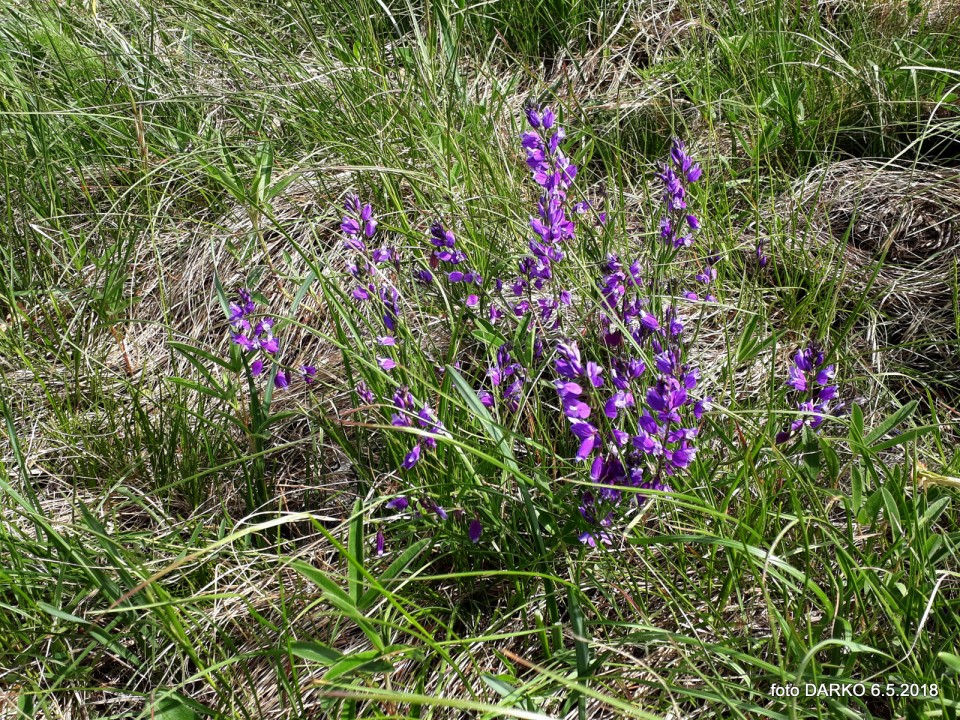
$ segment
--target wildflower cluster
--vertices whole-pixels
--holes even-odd
[[[400,287],[402,276],[399,254],[394,247],[382,244],[373,248],[378,235],[378,223],[370,204],[362,204],[355,195],[347,198],[340,228],[345,236],[343,246],[351,255],[346,270],[354,285],[351,295],[384,334],[377,334],[374,341],[378,349],[377,365],[386,373],[403,375],[398,365],[402,333],[398,332],[403,321]],[[368,406],[380,405],[388,410],[390,426],[407,432],[416,439],[404,453],[399,469],[408,474],[420,464],[425,454],[437,451],[438,438],[450,436],[431,403],[417,400],[409,385],[401,385],[382,403],[363,379],[355,387],[356,396]],[[413,277],[421,285],[436,285],[438,275],[451,287],[464,288],[464,304],[471,309],[479,303],[478,289],[483,281],[480,273],[470,268],[468,255],[458,247],[455,234],[436,221],[429,230],[430,255],[429,268],[421,267]],[[412,501],[405,495],[399,495],[385,504],[387,509],[405,512],[412,504],[418,508],[413,517],[432,515],[443,523],[450,518],[445,508],[433,499],[425,496]],[[475,518],[467,525],[468,538],[477,543],[483,530],[479,519]],[[385,531],[380,527],[374,543],[378,554],[385,552]],[[463,510],[455,510],[454,517],[462,520]]]
[[[256,306],[248,289],[240,288],[238,292],[236,301],[229,304],[229,321],[232,331],[231,336],[232,342],[241,348],[249,365],[251,375],[257,377],[264,371],[264,358],[275,359],[280,349],[279,340],[273,333],[275,319],[267,315],[252,325],[250,318],[256,313]],[[278,367],[273,380],[275,387],[281,389],[288,387],[289,379],[283,367]],[[309,384],[313,382],[317,371],[313,366],[305,365],[300,368],[302,379]]]
[[[469,308],[475,308],[479,303],[479,297],[472,289],[482,285],[483,279],[481,274],[467,266],[467,256],[461,249],[457,248],[455,234],[450,230],[445,228],[440,222],[435,222],[430,229],[430,242],[435,248],[430,256],[430,265],[435,271],[439,266],[444,268],[447,281],[452,285],[463,285],[467,290],[464,304]],[[430,277],[423,276],[424,282],[432,282],[433,278],[429,271],[425,271]]]
[[[423,497],[411,499],[403,494],[390,499],[384,506],[389,510],[404,512],[414,507],[413,516],[418,518],[432,514],[441,522],[449,521],[450,516],[446,509],[430,498]],[[479,542],[483,529],[482,524],[478,518],[474,516],[467,525],[467,535],[471,542],[475,544]],[[386,536],[382,526],[378,529],[375,542],[377,556],[383,555],[385,551]],[[458,521],[465,520],[466,513],[461,508],[453,511],[454,519]]]
[[[797,350],[793,357],[786,384],[789,392],[794,396],[796,408],[802,415],[794,420],[788,428],[777,434],[776,443],[783,443],[798,433],[805,425],[816,431],[828,416],[839,414],[843,408],[843,403],[831,407],[830,403],[837,397],[838,387],[833,382],[836,374],[834,365],[827,365],[824,352],[817,344],[811,343],[806,347]]]
[[[575,461],[586,464],[595,487],[581,495],[580,514],[590,527],[580,538],[591,545],[611,539],[607,533],[617,514],[644,501],[642,490],[669,490],[668,481],[689,466],[696,456],[697,423],[710,401],[694,397],[700,373],[686,361],[687,347],[683,340],[684,321],[676,305],[681,297],[670,297],[655,268],[638,258],[627,264],[614,255],[608,257],[598,289],[600,312],[588,315],[565,331],[561,309],[573,305],[573,293],[559,284],[559,270],[577,230],[577,219],[593,208],[586,201],[571,202],[570,195],[578,170],[562,150],[565,134],[552,110],[527,109],[528,128],[521,139],[532,178],[540,192],[525,254],[520,259],[513,280],[495,279],[488,290],[450,228],[437,221],[429,229],[428,267],[417,269],[413,280],[428,287],[442,279],[467,308],[488,307],[487,318],[494,325],[515,323],[514,341],[527,350],[519,354],[511,341],[500,343],[482,373],[484,380],[477,392],[480,402],[492,411],[514,416],[524,406],[525,394],[536,391],[531,380],[551,371],[559,409],[575,443]],[[341,227],[346,237],[344,246],[355,258],[347,267],[355,285],[351,294],[362,306],[372,308],[387,333],[376,341],[383,347],[397,347],[394,330],[400,320],[399,261],[393,248],[368,249],[378,229],[371,207],[351,197]],[[680,250],[692,247],[699,220],[688,207],[688,189],[703,173],[678,141],[673,144],[670,161],[658,175],[664,187],[664,219],[659,226],[664,252],[649,250],[645,256],[658,255],[666,268]],[[400,469],[410,473],[448,432],[429,403],[418,402],[408,385],[400,385],[389,400],[391,425],[421,437],[404,454]],[[584,357],[572,334],[599,339],[597,357]],[[432,498],[417,500],[421,513],[446,519],[446,513]],[[699,283],[709,285],[717,277],[712,256],[696,276]],[[357,396],[368,405],[377,404],[377,396],[362,381],[356,388]],[[476,517],[467,528],[470,540],[477,541],[483,528]],[[377,358],[379,366],[389,373],[397,367],[394,356]],[[406,510],[410,501],[403,495],[387,503],[390,509]],[[391,283],[385,267],[390,262],[396,267],[396,280]],[[683,293],[682,297],[697,301],[696,293]],[[606,214],[598,213],[597,224],[606,222]]]
[[[391,425],[400,428],[418,427],[437,436],[446,434],[445,429],[428,403],[420,404],[414,398],[407,387],[403,387],[395,392],[392,398],[393,406],[396,411],[391,415]],[[404,459],[402,466],[404,470],[410,470],[419,462],[424,445],[429,450],[435,450],[437,445],[436,437],[427,436],[421,441],[415,443]]]
[[[346,214],[343,218],[340,227],[345,237],[342,248],[352,255],[347,264],[347,271],[356,283],[351,293],[354,299],[373,308],[373,313],[379,317],[386,334],[377,337],[377,343],[383,348],[394,348],[398,344],[393,334],[397,327],[399,312],[400,293],[384,271],[386,267],[392,265],[399,271],[399,258],[395,248],[386,245],[371,249],[368,243],[373,242],[378,226],[378,222],[369,203],[361,205],[358,196],[350,196],[345,203]],[[385,371],[391,371],[398,366],[395,357],[386,351],[383,356],[377,358],[378,365]]]
[[[686,421],[688,410],[699,421],[710,399],[695,400],[692,394],[699,380],[699,371],[684,361],[683,322],[674,302],[658,314],[651,306],[650,298],[660,291],[657,275],[645,282],[643,263],[638,258],[626,266],[617,255],[608,256],[598,290],[601,302],[600,339],[607,352],[607,368],[583,358],[575,341],[557,343],[554,368],[559,378],[554,382],[564,414],[579,445],[575,459],[590,463],[590,477],[599,487],[582,494],[580,512],[587,523],[607,529],[626,497],[628,506],[644,501],[640,490],[669,490],[668,479],[694,461],[697,429]],[[686,207],[687,186],[701,177],[701,169],[685,153],[682,143],[675,142],[669,163],[658,175],[664,186],[665,217],[661,224],[661,236],[673,254],[693,244],[693,234],[700,222]],[[594,546],[598,540],[609,542],[609,534],[603,529],[584,532],[580,540]],[[697,280],[708,283],[716,277],[713,257]],[[652,352],[656,363],[649,371],[641,352]],[[682,212],[684,235],[680,235],[677,215]],[[688,299],[697,300],[696,293],[684,293]],[[602,417],[592,411],[602,407]],[[632,490],[626,496],[620,488]]]
[[[514,300],[508,304],[516,317],[522,317],[533,310],[537,312],[540,323],[549,329],[557,329],[560,324],[559,306],[571,304],[570,292],[560,289],[536,298],[534,307],[533,291],[543,291],[554,276],[553,265],[566,258],[562,245],[575,238],[575,224],[567,215],[568,191],[577,174],[577,166],[571,163],[559,146],[565,135],[563,128],[557,125],[555,115],[549,107],[541,113],[533,108],[527,108],[526,115],[531,129],[522,135],[522,144],[526,151],[526,162],[536,183],[542,192],[537,204],[537,217],[531,218],[530,226],[534,233],[528,243],[529,253],[519,261],[518,274],[509,287]]]
[[[663,184],[663,198],[666,210],[660,224],[661,239],[675,248],[690,247],[693,243],[692,232],[698,230],[700,226],[699,219],[687,210],[686,196],[688,183],[696,183],[702,175],[702,169],[687,155],[683,141],[675,140],[671,149],[670,162],[664,164],[657,176]]]

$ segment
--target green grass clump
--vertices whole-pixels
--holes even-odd
[[[957,173],[957,21],[946,3],[656,2],[438,3],[172,0],[67,4],[20,0],[0,14],[0,717],[262,718],[287,717],[953,717],[956,713],[960,451],[957,444],[956,339],[960,334],[955,205],[931,184],[903,184],[902,177],[952,179]],[[519,419],[486,418],[470,390],[494,348],[466,315],[426,301],[414,308],[403,361],[410,383],[429,393],[450,434],[412,480],[397,471],[413,436],[391,428],[381,409],[361,409],[352,384],[362,376],[387,399],[397,380],[379,369],[343,295],[340,206],[351,191],[375,204],[383,233],[410,260],[421,257],[430,220],[443,218],[487,280],[512,272],[525,250],[535,198],[518,140],[530,100],[561,107],[582,194],[610,211],[605,231],[579,233],[564,277],[587,299],[607,252],[647,252],[657,233],[655,170],[674,135],[685,140],[706,171],[693,199],[704,220],[691,266],[718,253],[717,302],[698,309],[692,347],[716,406],[703,420],[696,463],[617,527],[613,547],[584,548],[577,502],[588,479],[544,375]],[[230,348],[223,302],[239,286],[255,287],[278,321],[286,366],[316,365],[315,385],[295,384],[264,407]],[[849,413],[784,445],[773,439],[795,416],[784,386],[791,352],[813,338],[823,342],[838,372]],[[412,484],[469,513],[444,523],[389,511],[384,503]],[[867,158],[900,175],[861,192],[833,163]],[[884,186],[922,195],[924,210],[891,227],[875,253],[868,243],[905,199]],[[804,683],[866,683],[867,698],[804,697]],[[916,686],[919,697],[886,697],[886,684]],[[936,236],[917,260],[903,253],[916,239]],[[770,687],[798,682],[800,697],[774,697]],[[477,545],[466,531],[474,512],[484,523]],[[465,355],[464,373],[435,373]],[[761,269],[754,254],[761,239],[771,262]],[[386,555],[376,555],[377,530],[386,532]]]

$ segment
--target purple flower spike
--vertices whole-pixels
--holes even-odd
[[[472,543],[477,544],[479,541],[483,530],[481,522],[475,518],[470,523],[468,529],[468,536]]]
[[[836,398],[838,389],[836,385],[829,384],[835,376],[835,366],[825,364],[825,354],[814,342],[807,346],[798,350],[793,357],[793,363],[789,370],[786,384],[789,390],[795,397],[796,407],[802,415],[792,422],[788,430],[782,431],[777,435],[776,442],[781,443],[791,438],[805,425],[814,430],[818,429],[828,417],[839,413],[843,405],[831,407],[830,402]]]
[[[765,268],[769,262],[769,258],[765,251],[765,242],[762,238],[758,243],[756,250],[756,254],[758,262],[760,268]]]
[[[355,390],[359,398],[364,402],[368,404],[372,404],[376,402],[376,398],[362,379],[356,386]]]

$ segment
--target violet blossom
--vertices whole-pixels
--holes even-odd
[[[810,343],[804,348],[798,349],[793,357],[786,384],[789,392],[794,398],[797,410],[802,414],[790,423],[789,428],[778,433],[775,440],[779,444],[785,442],[798,433],[805,425],[816,431],[828,417],[837,415],[843,410],[843,403],[831,407],[831,401],[836,400],[839,387],[833,383],[836,373],[834,365],[827,365],[824,352],[817,343]]]

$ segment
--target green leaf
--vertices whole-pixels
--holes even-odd
[[[294,560],[290,564],[296,571],[321,588],[325,597],[333,606],[355,622],[360,629],[375,646],[378,650],[382,650],[384,646],[383,641],[351,597],[322,571],[305,562],[298,560]]]
[[[380,651],[371,650],[360,652],[345,656],[332,666],[324,676],[324,680],[329,681],[350,673],[390,672],[394,670],[394,666],[390,661],[383,658]]]
[[[299,658],[327,665],[331,665],[344,658],[344,654],[328,646],[316,642],[302,641],[292,641],[289,645],[289,649],[290,653]]]
[[[933,502],[924,513],[917,525],[922,528],[933,524],[946,509],[950,503],[950,497],[943,497]]]
[[[471,386],[453,366],[447,364],[446,371],[452,380],[456,389],[470,410],[480,421],[486,433],[496,444],[504,460],[504,464],[520,479],[523,475],[520,471],[513,454],[512,447],[502,427],[493,420],[486,407],[482,404]]]
[[[923,435],[936,429],[939,426],[931,425],[928,425],[909,429],[896,436],[877,443],[871,446],[871,450],[875,452],[879,452],[911,441]]]
[[[361,571],[364,561],[364,550],[363,501],[357,497],[353,510],[353,514],[350,522],[347,549],[354,562],[350,562],[351,558],[347,556],[348,584],[349,594],[354,603],[359,603],[363,588],[363,575]]]
[[[876,519],[883,501],[882,491],[878,490],[872,493],[865,503],[858,516],[858,522],[865,525],[874,523]]]
[[[266,194],[266,200],[271,201],[282,194],[289,185],[301,176],[301,172],[297,171],[287,176],[270,185]]]
[[[480,678],[495,692],[503,698],[507,698],[513,695],[517,692],[517,688],[508,681],[512,679],[505,676],[495,676],[487,673],[483,673]]]
[[[196,720],[201,717],[215,714],[211,709],[197,702],[178,693],[173,692],[156,700],[150,708],[150,717],[156,720]]]
[[[851,466],[851,478],[852,506],[853,512],[859,514],[863,506],[863,474],[861,468],[857,465]]]
[[[54,607],[42,601],[37,603],[37,607],[47,613],[59,619],[69,622],[87,626],[91,625],[90,621],[85,620],[81,618]]]
[[[820,446],[829,481],[836,481],[840,474],[840,463],[838,455],[835,449],[825,440],[821,439]]]
[[[582,609],[576,596],[574,587],[568,585],[567,592],[570,617],[574,638],[575,652],[577,671],[577,677],[581,684],[586,684],[590,671],[590,663],[589,640],[586,621]],[[572,693],[571,698],[576,698],[578,709],[579,720],[586,720],[586,697],[579,693]]]
[[[960,674],[960,657],[951,653],[943,652],[938,653],[938,657],[947,667],[949,671],[955,674]]]
[[[410,565],[413,560],[433,541],[429,537],[417,542],[405,550],[388,566],[379,579],[382,585],[395,578]],[[371,588],[363,595],[358,603],[358,607],[364,611],[371,607],[380,596],[381,592],[379,588]]]
[[[863,444],[864,420],[862,411],[858,404],[854,403],[851,412],[850,437],[851,442],[858,445]]]
[[[884,508],[886,512],[886,518],[891,527],[895,538],[898,538],[902,533],[902,522],[898,507],[894,497],[884,485],[880,490],[882,494]]]
[[[918,404],[918,400],[913,400],[885,419],[873,430],[864,438],[864,442],[870,446],[912,415]],[[872,449],[878,449],[874,446]]]

